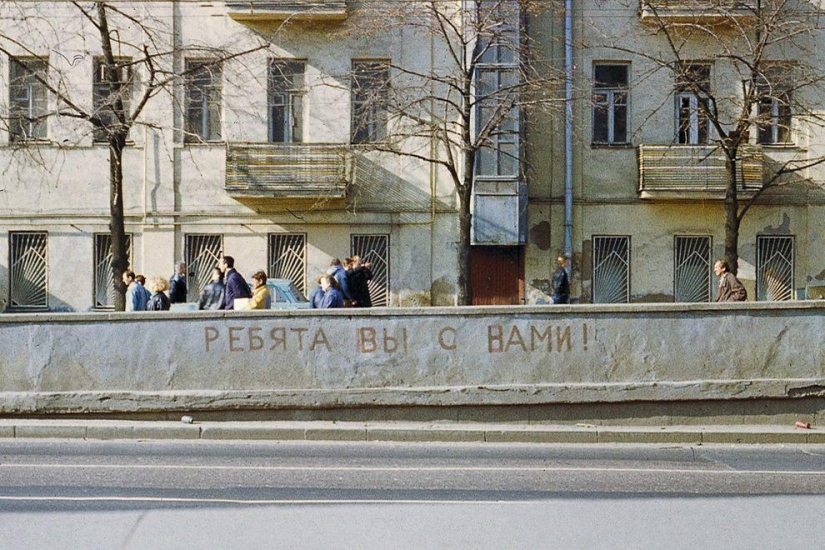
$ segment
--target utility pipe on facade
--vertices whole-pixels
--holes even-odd
[[[573,252],[573,131],[573,55],[572,0],[565,0],[564,37],[565,55],[564,59],[565,69],[565,160],[564,215],[564,253],[572,258]]]

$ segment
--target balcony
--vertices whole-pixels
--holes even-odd
[[[342,199],[346,197],[349,181],[349,154],[347,145],[335,144],[228,143],[227,147],[225,188],[228,194],[236,198],[326,199]]]
[[[639,183],[639,192],[642,199],[724,199],[727,182],[724,153],[717,146],[707,145],[640,145],[638,149]],[[746,194],[762,188],[764,163],[761,146],[745,146],[740,148],[741,163],[739,164],[738,189]]]
[[[288,20],[293,21],[344,21],[347,16],[346,0],[281,0],[253,1],[234,1],[226,2],[228,14],[232,19],[243,22],[275,22]]]
[[[754,0],[641,0],[640,15],[642,22],[656,25],[660,23],[666,25],[670,23],[687,24],[693,23],[707,25],[729,25],[742,20],[755,17],[756,5]]]

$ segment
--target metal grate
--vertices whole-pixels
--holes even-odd
[[[351,256],[359,255],[363,262],[370,262],[373,278],[369,283],[370,296],[373,307],[386,307],[389,303],[389,235],[351,235]]]
[[[22,309],[48,309],[48,272],[47,251],[48,235],[44,232],[11,232],[10,239],[10,307]]]
[[[785,301],[793,299],[794,264],[794,236],[757,236],[757,300],[762,301]]]
[[[210,282],[213,268],[217,266],[222,253],[223,246],[222,242],[223,236],[219,234],[191,234],[185,236],[185,260],[187,268],[187,301],[192,302],[197,301],[200,293],[204,286]]]
[[[111,247],[111,235],[107,233],[94,234],[94,308],[111,308],[114,304],[115,281],[113,280],[112,265],[113,257]],[[127,256],[130,267],[132,264],[132,242],[131,235],[126,234],[126,244]]]
[[[711,263],[711,237],[676,236],[674,243],[674,296],[676,302],[709,302],[711,298],[711,277],[710,273]]]
[[[629,267],[630,237],[608,237],[594,237],[593,244],[593,303],[629,303]]]
[[[283,234],[269,234],[269,249],[268,276],[272,278],[287,279],[291,280],[302,293],[306,296],[306,248],[307,240],[305,234]]]

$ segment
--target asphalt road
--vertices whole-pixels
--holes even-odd
[[[825,446],[743,446],[541,445],[260,442],[135,442],[0,440],[0,548],[607,548],[825,548]]]

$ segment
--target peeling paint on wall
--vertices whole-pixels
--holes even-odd
[[[530,240],[536,247],[542,251],[546,251],[550,249],[550,236],[551,232],[550,223],[546,221],[543,221],[530,228]]]

